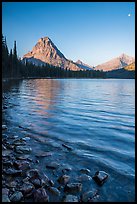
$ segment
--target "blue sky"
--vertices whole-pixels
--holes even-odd
[[[39,38],[47,36],[51,39],[61,52],[69,59],[76,61],[79,59],[90,65],[97,65],[106,61],[123,53],[133,56],[135,55],[135,2],[63,2],[2,2],[2,31],[4,36],[6,36],[9,49],[13,48],[13,43],[15,39],[17,42],[18,55],[21,57],[33,48],[32,47],[37,43]],[[128,14],[132,14],[129,17]]]

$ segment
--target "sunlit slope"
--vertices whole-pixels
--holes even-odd
[[[131,71],[135,71],[135,62],[131,63],[131,64],[126,66],[126,67],[123,68],[126,70]]]

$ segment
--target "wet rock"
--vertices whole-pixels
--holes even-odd
[[[6,187],[6,184],[5,180],[2,180],[2,186],[3,188]]]
[[[26,142],[21,139],[23,138],[17,138],[19,137],[15,138],[14,138],[13,142],[14,144],[20,142],[18,143],[22,143],[20,144],[24,143],[26,144]],[[15,136],[14,135],[14,137],[15,137]]]
[[[25,160],[29,158],[29,155],[23,155],[21,156],[17,156],[16,158],[20,160]]]
[[[30,137],[23,137],[25,138],[21,138],[21,140],[26,141],[30,140]]]
[[[36,187],[42,187],[41,180],[38,178],[34,179],[30,179],[31,183]]]
[[[61,184],[65,184],[68,183],[69,179],[70,181],[70,176],[66,175],[62,175],[64,176],[60,176],[57,181]]]
[[[54,170],[53,168],[52,173],[55,177],[58,177],[58,171],[55,169]]]
[[[54,184],[53,180],[49,180],[48,182],[50,186],[54,186]]]
[[[66,184],[65,188],[64,189],[65,192],[69,192],[73,193],[76,192],[80,192],[82,189],[82,184],[80,183],[69,183],[71,184]]]
[[[28,176],[26,177],[33,178],[38,178],[39,176],[39,171],[36,169],[32,169],[28,171],[27,171],[26,175]]]
[[[14,144],[12,145],[19,146],[24,145],[22,146],[26,145],[26,142],[24,141],[17,141],[12,143]]]
[[[9,188],[15,188],[17,186],[17,182],[16,181],[12,181],[8,183],[5,185]]]
[[[3,150],[2,153],[3,158],[4,157],[8,156],[13,152],[10,150]]]
[[[51,162],[51,163],[46,165],[46,168],[55,169],[59,167],[59,164],[55,162]]]
[[[16,139],[20,136],[15,135],[11,135],[10,137],[9,135],[9,139]]]
[[[98,193],[97,190],[93,190],[83,193],[82,198],[83,203],[84,202],[87,202],[92,201],[96,196],[97,198]]]
[[[9,160],[9,158],[7,157],[2,157],[2,161],[4,162],[8,162]]]
[[[15,179],[16,175],[15,176],[13,175],[7,175],[5,176],[6,182],[7,183],[8,183],[14,180],[12,179]]]
[[[82,175],[78,177],[78,181],[82,182],[91,181],[93,179],[91,177],[85,174]]]
[[[65,144],[63,144],[61,145],[69,150],[72,150],[72,148]]]
[[[28,177],[27,177],[22,180],[24,183],[28,182],[30,178]]]
[[[108,174],[104,171],[97,171],[93,177],[92,177],[97,184],[99,185],[103,185],[106,180],[107,180],[108,176]]]
[[[16,142],[25,142],[22,138],[18,137],[16,138],[15,138],[13,142],[15,143]]]
[[[53,181],[52,181],[44,174],[42,178],[41,177],[40,175],[36,176],[33,176],[33,177],[29,179],[33,184],[35,184],[36,187],[39,187],[37,186],[42,187],[46,187],[44,186],[48,187],[50,185],[51,186]]]
[[[15,156],[11,154],[11,155],[8,156],[8,159],[13,161],[14,159],[15,161]]]
[[[39,187],[45,186],[49,186],[50,185],[50,181],[48,177],[44,174],[44,175],[42,179],[38,171],[38,170],[33,169],[35,170],[30,170],[30,172],[27,172],[27,177],[28,175],[29,180],[34,186],[38,188]]]
[[[21,175],[22,174],[22,170],[17,170],[10,168],[6,170],[3,171],[8,175],[16,175],[14,176],[18,175]]]
[[[9,136],[8,135],[3,133],[2,136],[2,138],[7,139]]]
[[[84,174],[88,174],[92,171],[88,170],[90,169],[84,168],[79,171]]]
[[[27,182],[25,183],[24,183],[20,189],[20,192],[21,190],[24,195],[28,194],[34,189],[34,185],[28,182]]]
[[[36,190],[34,190],[33,194],[34,202],[48,202],[49,200],[49,195],[48,197],[46,190],[44,188],[40,188]]]
[[[63,201],[64,202],[78,202],[78,197],[73,195],[66,195]]]
[[[2,143],[2,150],[6,150],[6,148]]]
[[[2,138],[2,143],[5,144],[7,143],[7,138]]]
[[[9,167],[13,166],[13,162],[9,161],[4,161],[2,162],[4,166],[8,166]]]
[[[20,192],[18,191],[14,193],[10,198],[11,201],[14,202],[18,202],[23,198],[23,194]]]
[[[55,195],[60,196],[60,192],[57,188],[53,187],[49,187],[48,189],[51,193]]]
[[[33,161],[33,159],[29,158],[26,159],[31,162]]]
[[[9,193],[9,189],[6,188],[2,188],[2,195],[8,195]]]
[[[13,135],[14,140],[15,139],[19,138],[19,136],[17,135]]]
[[[10,190],[10,196],[15,192],[15,188],[13,187],[11,187]]]
[[[14,165],[17,169],[25,171],[24,170],[30,169],[30,165],[29,162],[25,161],[16,161],[15,160]]]
[[[7,128],[7,126],[6,125],[2,125],[2,130],[6,130]]]
[[[11,145],[9,141],[5,141],[5,145],[7,146]]]
[[[48,186],[49,182],[50,181],[47,182],[46,180],[42,179],[41,180],[41,187],[43,187]]]
[[[34,161],[37,163],[39,163],[39,160]]]
[[[2,202],[12,202],[8,199],[10,198],[6,195],[2,195]]]
[[[9,193],[9,189],[5,188],[2,188],[2,202],[10,202],[8,195]]]
[[[36,157],[45,157],[52,156],[52,153],[50,152],[46,152],[40,151],[42,152],[38,152],[36,155]]]
[[[30,201],[26,200],[29,202],[32,202],[33,196],[33,190],[29,193],[24,195],[25,199],[27,198],[28,200],[30,197],[31,200]],[[26,201],[25,200],[25,202],[26,202]]]
[[[40,142],[43,143],[47,143],[47,139],[44,138],[39,136],[40,137],[35,137],[35,140]]]
[[[14,145],[10,145],[12,144],[6,146],[6,147],[11,150],[15,149],[14,148]]]
[[[63,186],[58,186],[58,188],[57,186],[58,190],[62,190],[63,188]]]
[[[29,147],[20,146],[16,146],[15,149],[16,152],[19,153],[28,153],[33,150]]]
[[[73,170],[72,169],[68,164],[67,164],[63,164],[62,167],[63,165],[62,172],[65,173]]]

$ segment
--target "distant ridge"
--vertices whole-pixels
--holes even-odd
[[[123,68],[128,65],[135,62],[135,58],[127,55],[123,53],[124,54],[122,54],[118,57],[112,59],[106,62],[95,67],[95,70],[98,70],[109,71]]]
[[[75,63],[81,68],[87,70],[93,70],[93,66],[90,66],[84,63],[80,60],[79,60]]]

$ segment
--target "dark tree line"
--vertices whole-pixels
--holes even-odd
[[[102,71],[89,70],[81,71],[83,70],[78,71],[74,71],[60,68],[61,67],[56,67],[49,64],[46,64],[41,66],[37,66],[29,62],[23,62],[17,55],[16,41],[14,41],[14,48],[9,51],[7,46],[6,37],[5,38],[2,34],[2,77],[5,78],[20,78],[37,77],[35,78],[42,77],[62,78],[105,78],[105,73]]]

